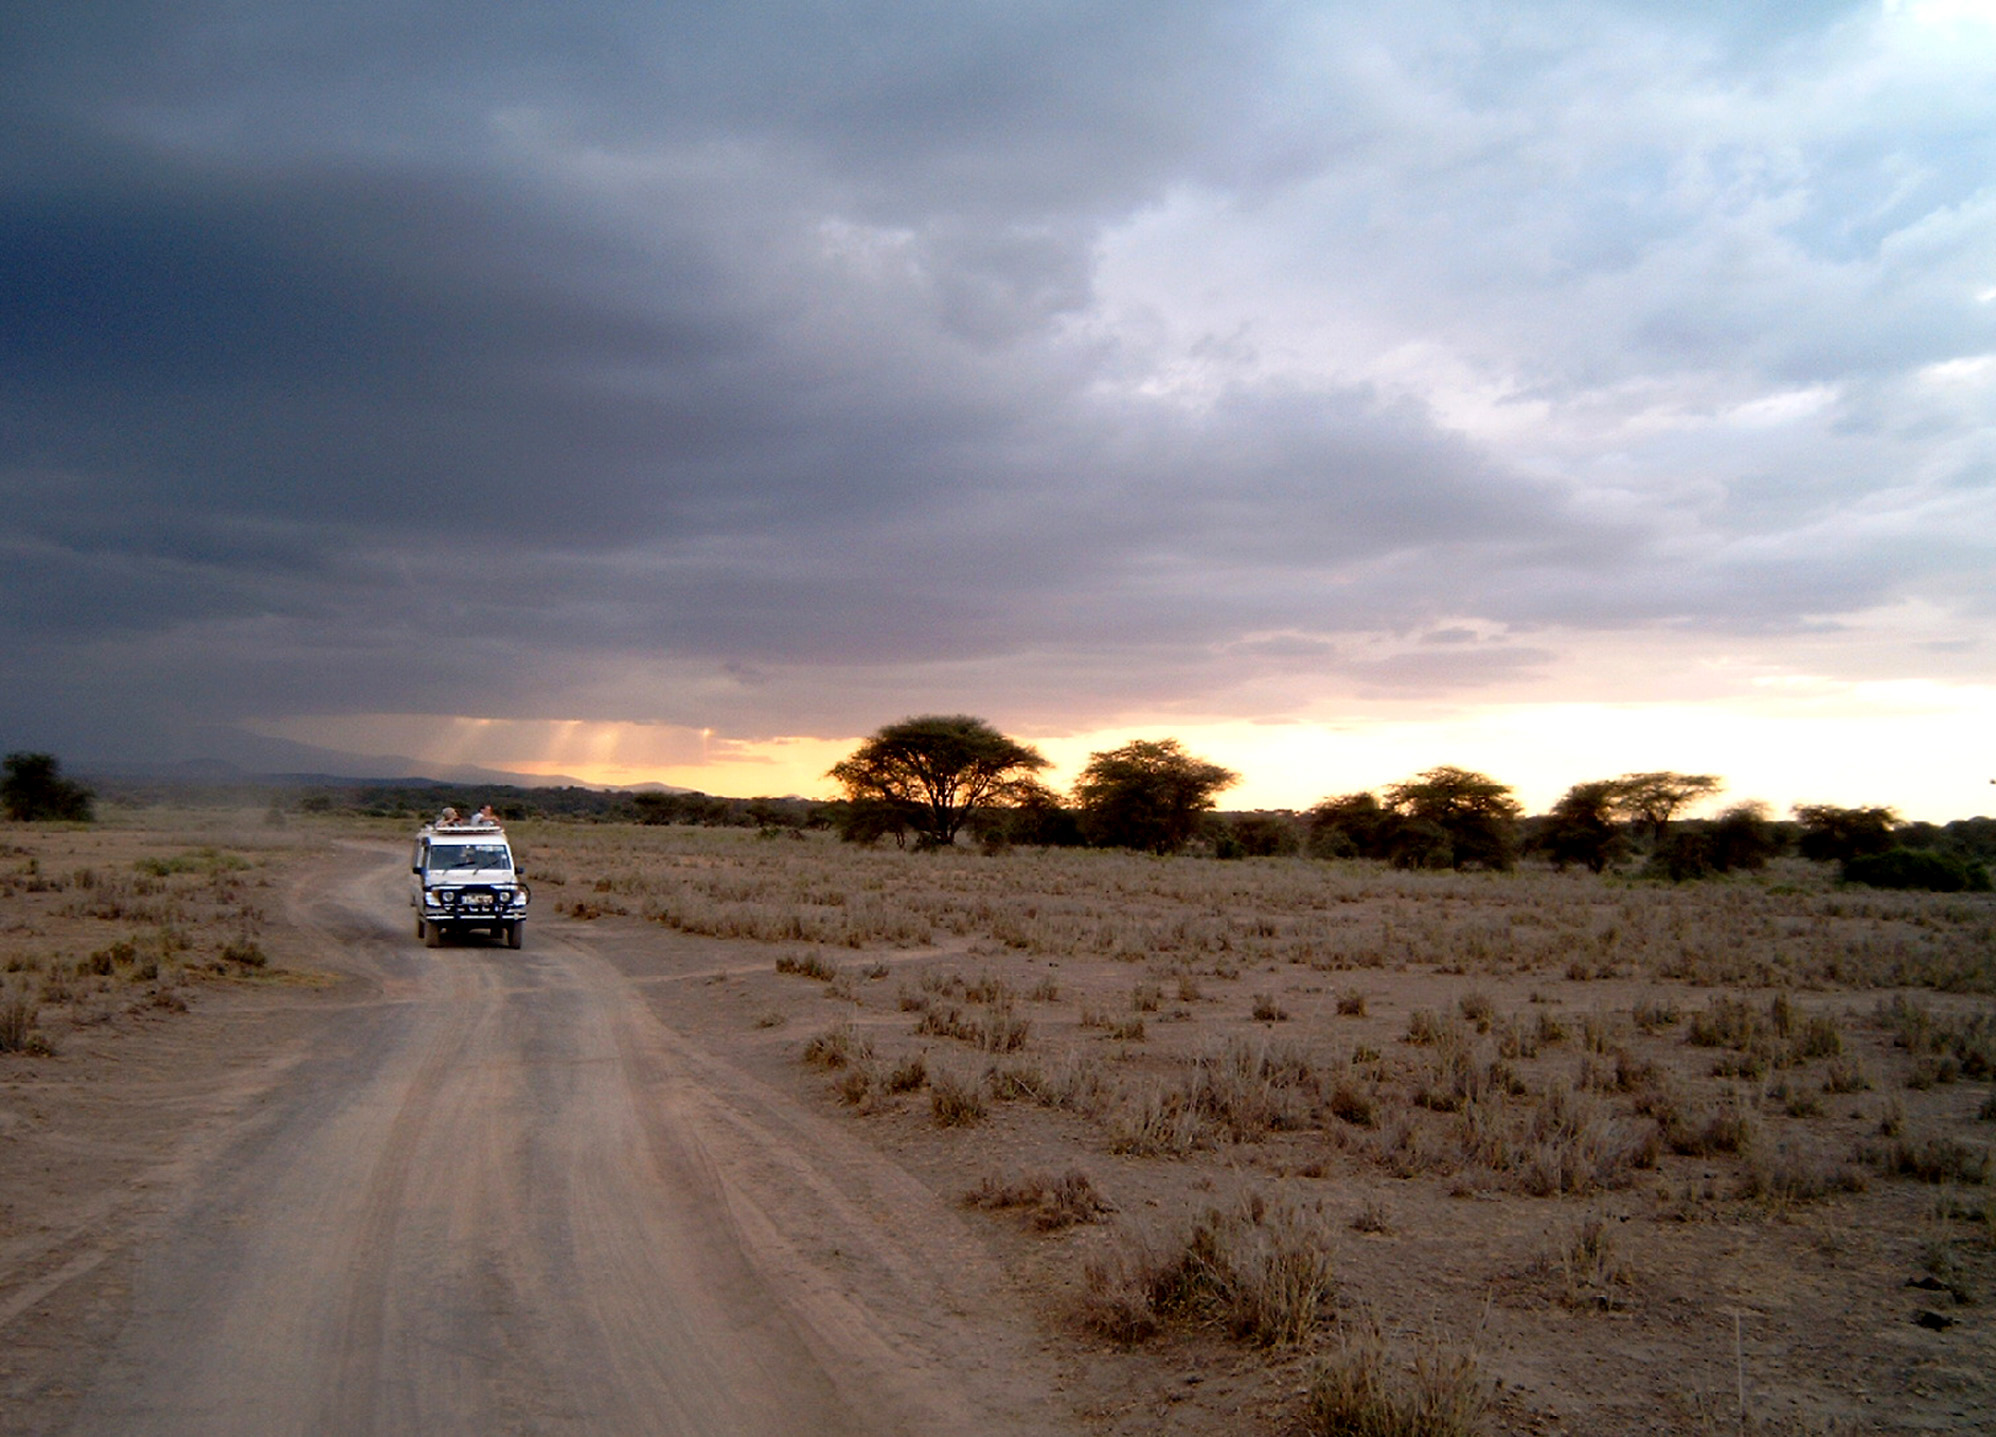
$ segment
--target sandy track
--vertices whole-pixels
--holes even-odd
[[[629,981],[578,939],[538,927],[524,952],[469,947],[424,951],[412,935],[395,858],[356,854],[353,880],[299,915],[364,998],[335,1013],[207,1162],[145,1249],[127,1323],[77,1412],[74,1433],[187,1434],[588,1432],[666,1434],[1057,1431],[1027,1349],[992,1312],[1000,1280],[929,1191],[698,1043],[659,1024]]]

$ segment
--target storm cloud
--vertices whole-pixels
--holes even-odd
[[[0,356],[0,728],[12,741],[122,757],[292,715],[385,712],[663,722],[738,734],[851,733],[915,709],[977,707],[1008,723],[1057,727],[1176,705],[1273,718],[1342,692],[1471,693],[1557,668],[1565,636],[1816,636],[1875,610],[1919,610],[1898,674],[1988,678],[1996,356],[1996,158],[1984,81],[1996,34],[1970,7],[1604,5],[1329,7],[1314,4],[303,6],[121,5],[82,20],[18,15],[0,41]]]

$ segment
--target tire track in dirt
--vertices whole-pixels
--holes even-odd
[[[892,1166],[862,1155],[700,1046],[670,1032],[608,961],[562,936],[534,934],[526,951],[461,947],[426,952],[408,935],[393,854],[349,853],[353,878],[296,905],[330,965],[355,977],[362,999],[329,1010],[323,1030],[200,1172],[140,1263],[130,1321],[78,1411],[72,1432],[221,1437],[301,1433],[821,1434],[1054,1431],[1030,1400],[973,1393],[975,1373],[1013,1351],[969,1315],[988,1276],[961,1245],[906,1238],[895,1207],[932,1198]]]

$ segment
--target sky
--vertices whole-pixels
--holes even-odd
[[[1042,748],[1066,783],[1094,751],[1165,735],[1242,773],[1227,807],[1299,807],[1445,763],[1486,770],[1541,809],[1573,782],[1662,767],[1724,776],[1720,801],[1879,803],[1937,820],[1996,810],[1996,0],[1336,4],[1122,0],[685,4],[137,0],[87,8],[12,6],[0,28],[0,632],[0,745],[58,751],[70,765],[217,758],[249,768],[364,772],[382,757],[735,794],[828,793],[824,771],[872,729],[916,713],[973,713]]]

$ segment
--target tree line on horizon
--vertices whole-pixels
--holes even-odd
[[[1792,823],[1777,821],[1759,801],[1737,803],[1710,820],[1683,822],[1683,810],[1724,790],[1717,775],[1652,770],[1574,784],[1545,815],[1526,819],[1509,786],[1473,770],[1443,764],[1381,789],[1327,797],[1305,813],[1272,812],[1217,819],[1217,795],[1238,782],[1239,774],[1190,754],[1175,739],[1139,740],[1093,754],[1065,800],[1036,777],[1050,765],[1042,754],[971,715],[926,715],[886,725],[828,773],[846,794],[836,827],[847,841],[871,843],[887,837],[922,848],[952,847],[965,829],[988,849],[1013,844],[1114,847],[1169,855],[1200,841],[1220,858],[1307,853],[1313,857],[1373,859],[1403,868],[1512,869],[1522,855],[1601,873],[1642,856],[1644,873],[1677,881],[1760,868],[1792,848],[1806,858],[1838,863],[1845,880],[1880,886],[1960,891],[1989,889],[1988,860],[1996,854],[1996,821],[1981,819],[1947,825],[1902,824],[1892,808],[1799,804]]]
[[[1796,804],[1792,820],[1778,820],[1759,802],[1738,803],[1710,819],[1684,820],[1685,808],[1724,789],[1718,776],[1654,771],[1574,784],[1545,815],[1525,816],[1508,786],[1472,770],[1443,764],[1381,789],[1327,797],[1309,809],[1221,813],[1216,800],[1240,775],[1186,752],[1176,739],[1138,740],[1094,754],[1066,796],[1039,782],[1046,758],[972,715],[927,715],[885,725],[829,772],[844,796],[828,802],[797,798],[727,798],[680,790],[636,793],[412,782],[313,788],[292,801],[298,811],[406,817],[491,801],[505,820],[535,817],[754,828],[768,834],[830,828],[848,842],[942,848],[966,837],[992,852],[1011,846],[1122,848],[1164,855],[1194,849],[1220,859],[1297,855],[1374,860],[1409,869],[1510,869],[1523,857],[1600,873],[1637,863],[1643,875],[1679,881],[1760,868],[1785,853],[1837,864],[1844,879],[1874,886],[1955,891],[1986,891],[1996,859],[1996,818],[1973,818],[1942,825],[1902,822],[1891,808]],[[13,821],[91,821],[94,793],[63,775],[53,754],[19,752],[5,756],[0,808]],[[122,795],[125,802],[168,801],[149,788]],[[245,789],[229,785],[221,798],[241,803]],[[281,819],[284,803],[271,794],[271,817]]]

